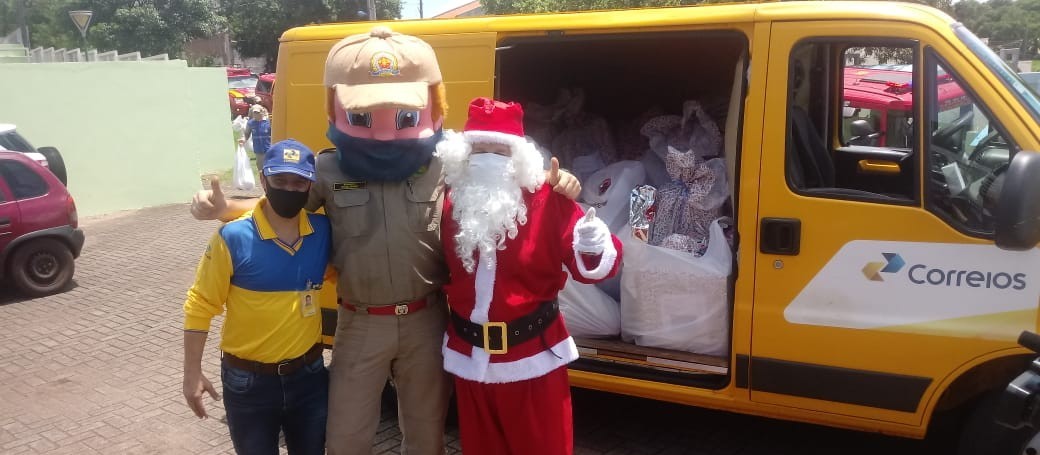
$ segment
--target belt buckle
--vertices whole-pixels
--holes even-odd
[[[409,311],[409,307],[407,303],[403,303],[405,304],[396,304],[394,310],[394,314],[398,316],[408,315]]]
[[[483,350],[489,354],[506,354],[508,351],[507,337],[508,333],[506,322],[489,322],[482,324],[483,334]],[[501,339],[501,349],[490,349],[490,327],[497,327],[499,330],[499,335]]]
[[[277,366],[276,372],[278,376],[283,376],[289,374],[287,373],[283,373],[282,371],[282,367],[286,367],[290,365],[292,361],[288,361],[280,363]]]

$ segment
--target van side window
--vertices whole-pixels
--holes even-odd
[[[790,59],[787,158],[786,173],[789,184],[795,191],[805,195],[886,203],[911,204],[918,200],[917,172],[920,155],[915,149],[913,80],[918,77],[914,70],[916,44],[909,41],[884,44],[835,39],[806,42],[795,47]]]
[[[986,210],[983,201],[993,179],[1007,168],[1015,147],[1007,138],[1002,129],[964,83],[933,53],[929,52],[927,63],[927,80],[935,82],[927,85],[928,146],[929,150],[926,194],[927,208],[958,229],[972,234],[985,236],[993,233],[993,214]]]

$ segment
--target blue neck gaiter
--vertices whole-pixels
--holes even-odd
[[[326,136],[337,148],[340,169],[346,174],[352,177],[374,181],[403,181],[414,174],[431,160],[437,144],[441,139],[443,130],[438,129],[431,137],[416,139],[400,139],[388,141],[352,137],[337,129],[334,124],[330,124]]]

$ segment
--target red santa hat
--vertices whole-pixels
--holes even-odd
[[[523,121],[523,110],[520,104],[513,102],[503,102],[484,97],[478,97],[470,102],[468,114],[468,119],[464,127],[463,134],[468,143],[491,143],[507,145],[515,150],[519,146],[527,142],[524,136]]]

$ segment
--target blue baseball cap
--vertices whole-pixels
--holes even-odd
[[[263,175],[268,176],[285,173],[292,173],[315,182],[315,156],[309,148],[295,139],[286,139],[271,145],[265,154],[265,161],[263,167]]]

